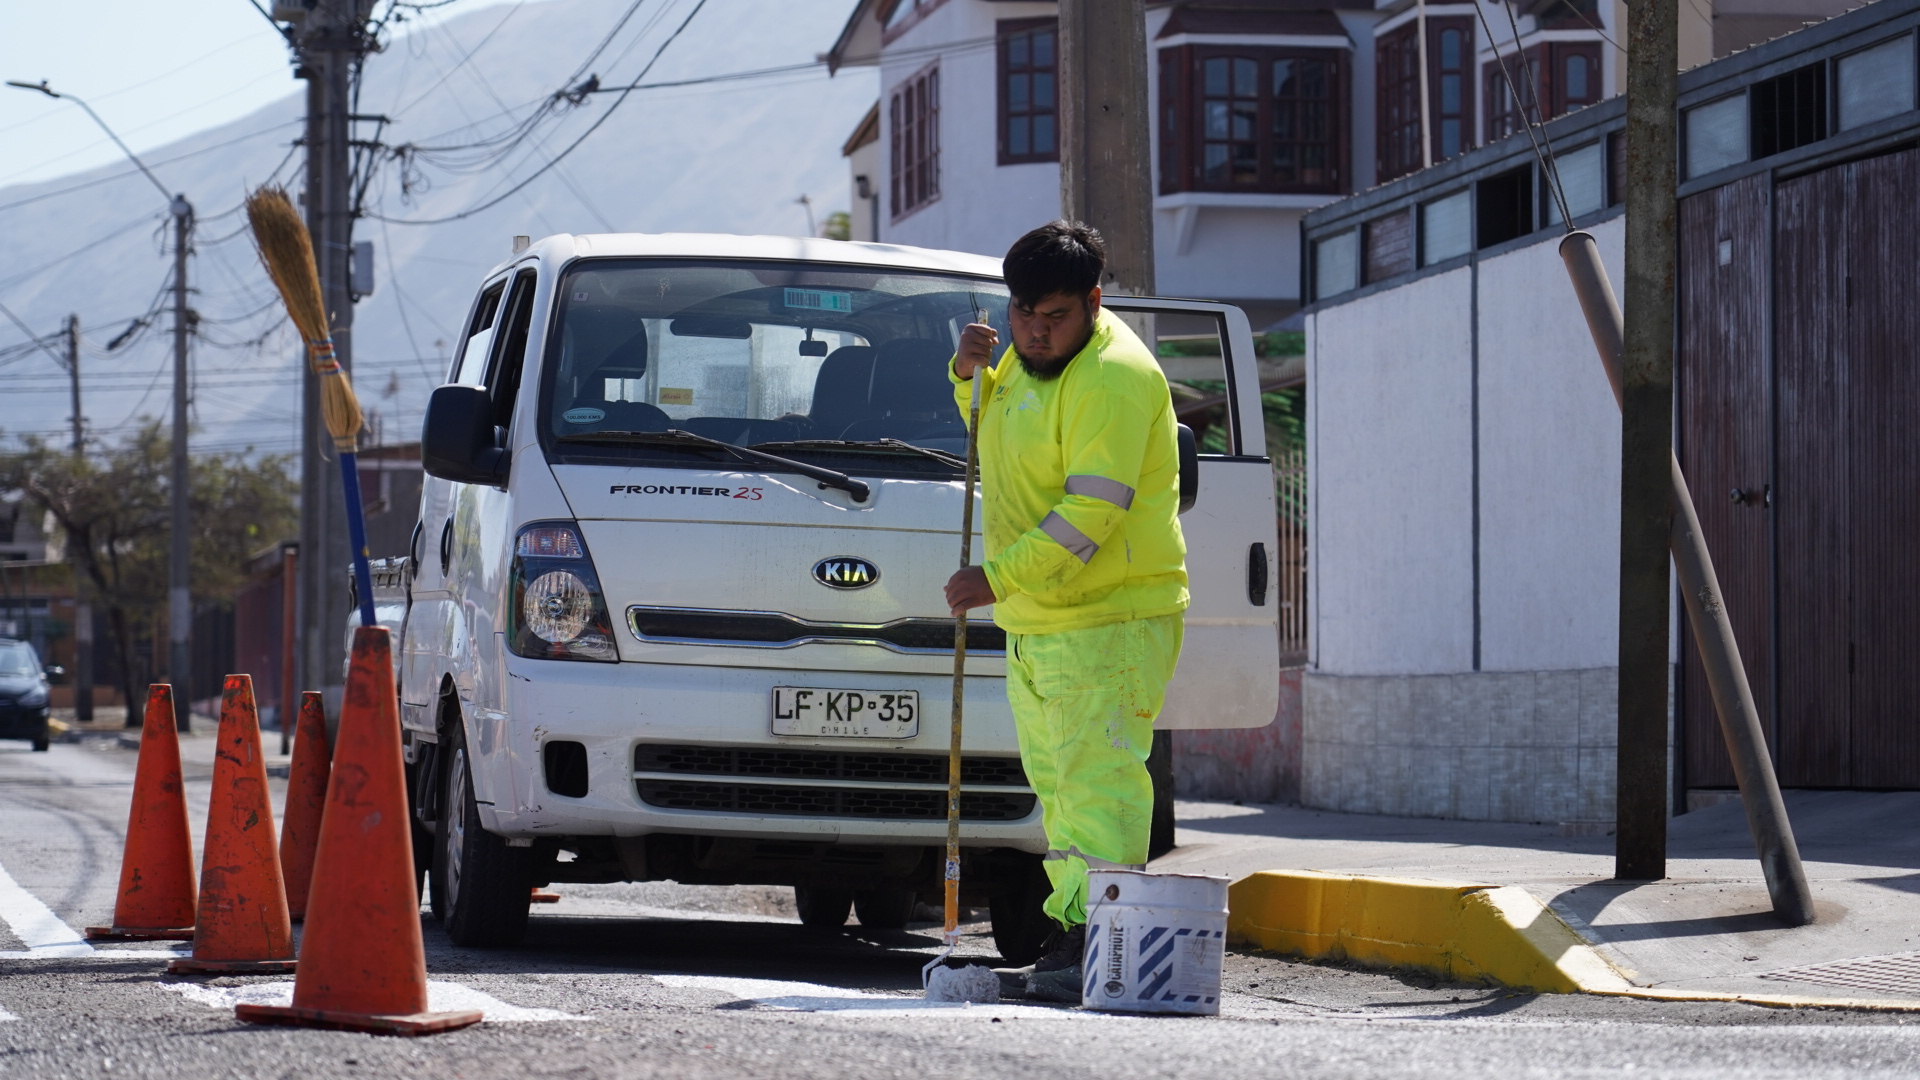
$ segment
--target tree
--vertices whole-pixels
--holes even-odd
[[[149,420],[117,446],[81,457],[37,437],[23,437],[21,451],[0,456],[0,487],[19,491],[53,518],[77,573],[85,573],[109,619],[130,726],[135,726],[141,679],[135,661],[140,644],[157,645],[166,604],[170,493],[169,439],[157,421]],[[189,507],[194,529],[191,545],[191,586],[197,597],[230,596],[245,582],[247,557],[293,530],[295,517],[288,457],[214,454],[194,458]]]
[[[827,214],[821,234],[826,238],[844,241],[850,239],[851,233],[851,219],[848,211],[835,211]]]

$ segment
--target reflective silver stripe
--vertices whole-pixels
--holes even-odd
[[[1106,501],[1124,510],[1129,509],[1135,495],[1135,489],[1108,478],[1096,475],[1081,474],[1068,476],[1065,481],[1065,493],[1071,495],[1082,495]]]
[[[1144,871],[1146,864],[1126,864],[1113,862],[1089,856],[1082,852],[1074,845],[1065,850],[1049,850],[1045,855],[1043,861],[1064,861],[1070,857],[1082,859],[1090,869],[1107,870],[1121,870]]]
[[[1051,512],[1040,524],[1039,529],[1084,563],[1089,562],[1099,549],[1099,545],[1055,512]]]

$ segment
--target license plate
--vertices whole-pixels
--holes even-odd
[[[918,691],[888,691],[780,686],[773,687],[772,734],[790,736],[907,739],[918,734],[920,709]]]

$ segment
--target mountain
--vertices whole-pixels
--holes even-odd
[[[390,116],[380,140],[429,148],[405,161],[385,157],[376,168],[355,238],[376,244],[376,289],[356,306],[355,385],[384,442],[414,440],[426,395],[440,380],[479,276],[510,253],[511,236],[563,232],[664,231],[805,234],[804,193],[818,215],[849,206],[847,169],[838,149],[878,94],[872,69],[845,69],[829,80],[823,68],[633,92],[596,94],[555,110],[506,154],[477,144],[505,133],[581,71],[612,87],[630,83],[700,0],[643,0],[612,37],[627,0],[524,0],[483,8],[394,40],[368,59],[357,112]],[[165,294],[171,263],[160,242],[169,220],[160,194],[129,166],[119,165],[36,184],[0,188],[0,300],[41,335],[54,332],[71,311],[82,318],[84,411],[95,438],[114,440],[145,416],[170,417],[171,317]],[[192,353],[193,449],[296,450],[301,355],[251,247],[239,209],[245,190],[273,177],[298,191],[304,87],[289,71],[286,92],[249,116],[142,155],[164,184],[193,201],[199,218],[189,274],[201,323]],[[672,83],[809,62],[832,43],[854,0],[707,0],[644,79]],[[66,436],[67,376],[45,352],[20,347],[26,336],[0,321],[0,434]],[[489,209],[441,225],[401,223],[454,216],[487,202],[529,176],[601,119],[605,121],[559,165]],[[151,325],[110,353],[109,340],[152,309]]]

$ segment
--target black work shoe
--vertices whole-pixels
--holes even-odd
[[[1033,966],[1032,972],[1039,973],[1071,969],[1076,972],[1081,968],[1086,948],[1086,924],[1078,924],[1064,930],[1056,931],[1050,942],[1048,950]]]
[[[1027,978],[1026,995],[1029,999],[1078,1005],[1082,1002],[1082,965],[1078,961],[1071,967],[1035,972]]]

